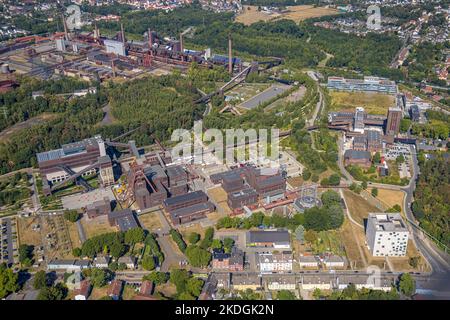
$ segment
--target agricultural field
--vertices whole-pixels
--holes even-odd
[[[283,12],[280,17],[277,17],[277,19],[287,19],[295,21],[297,23],[306,19],[319,17],[339,14],[338,10],[332,8],[320,7],[315,7],[311,5],[299,5],[295,6],[287,6],[287,12]]]
[[[355,107],[364,107],[366,112],[370,114],[379,115],[387,115],[388,108],[395,105],[395,96],[377,93],[355,92],[330,91],[331,100],[330,111],[350,110],[354,111]]]
[[[250,25],[256,22],[261,21],[265,21],[285,19],[292,20],[297,23],[306,19],[330,15],[334,15],[339,13],[337,9],[322,7],[315,7],[311,5],[299,5],[295,6],[287,6],[285,11],[280,12],[276,12],[270,13],[262,11],[258,11],[258,6],[244,6],[243,11],[236,17],[235,21],[246,25]]]
[[[268,14],[264,12],[260,11],[258,11],[258,7],[256,6],[243,6],[243,11],[236,17],[235,21],[246,25],[250,25],[256,22],[261,21],[268,21],[276,18],[280,16],[280,14]]]
[[[79,236],[78,229],[76,223],[68,222],[67,220],[67,226],[70,237],[70,238],[73,248],[81,246],[81,242]]]

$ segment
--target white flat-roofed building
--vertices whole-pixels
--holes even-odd
[[[367,242],[369,249],[373,256],[387,256],[398,257],[406,255],[409,235],[408,230],[399,213],[370,213],[368,219],[366,233]]]

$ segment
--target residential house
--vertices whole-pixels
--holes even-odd
[[[130,256],[122,256],[124,257],[120,257],[117,262],[119,263],[117,264],[125,264],[128,269],[135,269],[136,267],[136,257]]]
[[[233,247],[231,253],[226,253],[222,250],[214,250],[213,254],[212,263],[213,269],[217,269],[233,271],[244,271],[244,252],[236,247]]]
[[[274,291],[283,290],[295,290],[296,288],[296,281],[295,277],[275,276],[268,276],[263,279],[264,283],[265,281],[266,287],[270,290],[276,290]]]
[[[231,286],[233,290],[240,291],[244,291],[248,289],[254,290],[254,291],[258,290],[262,288],[262,284],[261,277],[257,275],[244,273],[234,273],[232,274],[231,275]]]
[[[123,282],[120,280],[113,280],[110,285],[107,291],[107,295],[111,297],[114,300],[119,300],[121,296],[123,287]]]
[[[328,268],[344,268],[345,266],[345,258],[340,256],[334,255],[327,255],[323,260],[323,264]]]
[[[97,268],[108,268],[111,258],[108,256],[97,256],[94,260],[94,266]]]
[[[271,253],[257,253],[257,258],[256,260],[259,267],[261,273],[284,272],[288,272],[292,271],[293,263],[292,252],[281,252],[277,253],[273,252]]]
[[[65,260],[55,259],[50,261],[47,265],[47,269],[50,270],[59,270],[76,271],[80,271],[86,268],[89,268],[90,265],[90,261],[86,260],[79,260],[69,259]]]
[[[319,267],[319,263],[315,256],[300,256],[298,261],[301,268],[317,268]]]
[[[322,275],[314,274],[305,274],[301,276],[300,283],[302,289],[305,290],[312,290],[316,289],[327,290],[331,290],[333,287],[334,275],[326,275],[320,274]]]
[[[91,285],[89,281],[88,280],[84,280],[80,282],[80,286],[78,289],[74,290],[74,299],[77,300],[87,300],[91,291]]]

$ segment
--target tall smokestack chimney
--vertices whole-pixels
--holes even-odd
[[[153,42],[153,35],[151,30],[149,27],[148,32],[148,40],[149,48],[152,48]]]
[[[126,45],[125,40],[125,36],[124,32],[123,23],[121,23],[121,36],[124,47]]]
[[[182,53],[184,49],[183,40],[183,33],[180,33],[180,50]]]
[[[116,72],[114,60],[111,61],[112,67],[113,78],[114,77],[116,77]]]
[[[232,51],[232,43],[231,34],[229,34],[228,37],[228,71],[231,75],[233,71]]]
[[[69,40],[69,36],[67,28],[66,20],[65,19],[64,14],[61,14],[62,18],[63,25],[64,29],[65,39],[67,41]]]
[[[96,39],[97,41],[98,37],[98,30],[96,22],[94,25],[94,32],[93,30],[94,35],[94,39]]]

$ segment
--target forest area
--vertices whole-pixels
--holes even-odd
[[[205,108],[204,104],[195,104],[194,101],[200,97],[195,87],[190,79],[181,77],[178,73],[159,77],[150,77],[133,81],[118,85],[113,85],[109,90],[109,99],[114,117],[119,120],[122,125],[128,128],[137,127],[142,124],[144,128],[132,136],[136,141],[138,145],[142,145],[152,143],[153,139],[149,136],[152,134],[162,141],[170,140],[171,135],[173,130],[180,128],[188,129],[192,127],[194,121],[199,119]]]
[[[420,226],[446,246],[450,246],[450,218],[449,214],[450,210],[450,168],[449,159],[440,154],[436,159],[425,160],[420,162],[420,173],[414,195],[415,200],[412,205],[412,209],[415,216],[420,222]]]
[[[73,79],[63,78],[59,80],[42,81],[27,79],[23,79],[19,82],[24,85],[13,91],[0,95],[0,100],[6,107],[8,117],[0,123],[2,129],[21,121],[44,112],[54,113],[58,116],[45,122],[32,126],[26,130],[21,130],[0,142],[0,173],[4,173],[22,168],[36,165],[35,153],[57,148],[62,144],[79,140],[90,136],[98,129],[93,126],[102,119],[103,115],[101,108],[107,100],[104,90],[99,89],[96,94],[89,94],[84,97],[69,98],[53,96],[54,94],[71,92],[78,88],[85,88],[93,84]],[[33,99],[31,94],[35,89],[44,91],[44,96]]]

